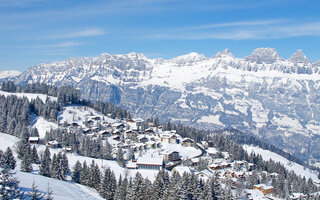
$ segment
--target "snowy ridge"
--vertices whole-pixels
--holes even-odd
[[[15,77],[21,74],[21,72],[13,70],[9,70],[5,71],[0,71],[0,79],[11,78]]]
[[[40,98],[44,103],[48,97],[51,101],[57,101],[57,97],[54,97],[42,94],[26,93],[13,93],[2,91],[0,89],[0,95],[4,95],[6,97],[12,95],[14,95],[18,97],[19,98],[24,98],[24,97],[28,98],[29,101],[34,100],[37,98]]]

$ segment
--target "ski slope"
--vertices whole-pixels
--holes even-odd
[[[310,178],[314,181],[320,182],[317,176],[317,172],[314,171],[304,167],[304,166],[301,165],[294,162],[290,161],[283,157],[275,153],[268,150],[265,150],[261,148],[254,146],[250,145],[243,145],[244,149],[250,154],[252,152],[254,152],[256,154],[260,154],[264,160],[268,161],[270,159],[276,162],[279,162],[285,166],[289,171],[293,170],[297,175],[305,176],[307,179]]]

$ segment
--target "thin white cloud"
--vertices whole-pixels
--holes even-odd
[[[230,27],[249,26],[263,26],[275,24],[278,24],[287,20],[283,19],[273,19],[271,20],[262,20],[244,21],[234,22],[220,23],[197,26],[193,26],[180,29],[183,30],[195,30],[208,29],[217,28]]]
[[[57,48],[70,47],[79,46],[83,45],[83,43],[75,42],[60,42],[62,43],[51,44],[39,46],[41,48]]]
[[[265,21],[256,21],[234,22],[215,24],[206,25],[194,27],[186,27],[181,29],[175,30],[170,30],[162,31],[166,33],[162,33],[159,30],[157,34],[150,35],[145,38],[151,39],[165,39],[188,40],[218,39],[238,40],[259,39],[275,39],[295,37],[306,36],[311,36],[320,37],[320,22],[294,23],[292,21],[280,20],[267,20]]]
[[[105,33],[102,29],[96,28],[92,29],[88,29],[79,31],[64,33],[65,34],[59,33],[52,35],[47,36],[44,38],[53,39],[62,39],[73,38],[88,37],[104,35]]]

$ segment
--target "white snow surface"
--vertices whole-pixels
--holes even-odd
[[[51,130],[49,129],[57,129],[58,127],[58,125],[52,122],[47,121],[47,120],[40,116],[33,115],[32,128],[37,128],[39,134],[39,138],[41,139],[45,138],[45,134]]]
[[[48,96],[51,101],[57,101],[57,97],[54,97],[43,94],[26,93],[13,93],[2,91],[0,89],[0,95],[4,95],[6,97],[12,95],[14,95],[20,98],[26,97],[30,101],[37,98],[38,97],[44,102],[45,102]]]
[[[0,79],[15,77],[21,74],[21,72],[14,70],[7,70],[5,71],[0,71]]]
[[[41,192],[46,193],[47,191],[48,184],[52,191],[53,191],[53,195],[54,199],[61,200],[70,200],[85,199],[89,200],[102,199],[99,195],[97,191],[82,185],[73,183],[66,181],[62,181],[55,179],[42,176],[37,174],[37,167],[34,167],[33,173],[25,173],[20,171],[20,161],[16,157],[17,161],[17,166],[15,170],[17,179],[20,181],[19,186],[23,188],[23,190],[28,192],[32,186],[33,180],[38,187],[37,189]],[[20,140],[17,137],[2,133],[0,133],[0,150],[5,151],[9,146],[13,151],[15,158],[17,153],[14,151],[15,144]],[[73,161],[70,165],[70,169],[72,167],[74,162]],[[40,145],[40,149],[44,147],[43,145]]]
[[[244,149],[250,154],[252,152],[256,153],[254,154],[259,154],[261,155],[263,159],[267,161],[271,159],[276,162],[279,162],[285,166],[289,171],[293,170],[297,175],[305,176],[307,179],[310,178],[314,181],[320,182],[317,176],[317,172],[314,171],[304,167],[304,166],[301,165],[294,162],[290,161],[283,157],[275,153],[268,150],[265,150],[261,148],[254,146],[250,145],[243,145]]]

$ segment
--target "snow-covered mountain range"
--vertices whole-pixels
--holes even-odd
[[[5,71],[0,71],[0,79],[5,79],[15,77],[21,74],[21,72],[14,70],[9,70]]]
[[[274,48],[260,48],[254,50],[251,55],[244,58],[235,58],[227,49],[209,58],[197,53],[192,53],[167,60],[163,59],[149,59],[142,54],[132,53],[124,55],[114,55],[104,54],[94,58],[71,58],[67,60],[34,66],[30,68],[14,79],[17,83],[32,83],[37,82],[57,85],[70,85],[81,90],[83,98],[109,101],[122,106],[138,116],[144,117],[157,116],[163,120],[170,120],[196,126],[199,128],[210,129],[229,127],[252,132],[281,148],[294,153],[302,159],[320,159],[320,100],[319,96],[320,78],[320,62],[311,63],[300,49],[287,60],[281,58]]]

